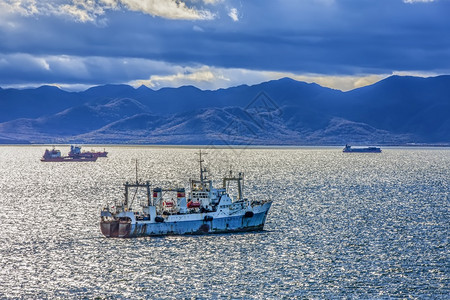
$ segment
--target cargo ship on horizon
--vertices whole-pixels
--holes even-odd
[[[90,151],[81,151],[81,146],[77,146],[71,145],[71,148],[67,156],[62,156],[60,150],[54,148],[50,150],[46,149],[42,158],[41,159],[42,162],[88,162],[92,161],[92,162],[96,161],[98,157],[107,157],[108,152],[104,151],[100,152]]]
[[[345,153],[380,153],[382,152],[381,148],[377,147],[366,147],[354,148],[351,146],[347,144],[344,148],[343,151]]]

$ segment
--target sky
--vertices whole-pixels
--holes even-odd
[[[47,0],[0,0],[0,87],[28,88],[43,85],[55,85],[67,90],[83,90],[92,86],[106,84],[129,84],[135,86],[145,85],[153,89],[189,85],[211,90],[244,84],[253,84],[285,77],[342,90],[349,90],[370,84],[392,75],[433,76],[450,73],[450,0]]]

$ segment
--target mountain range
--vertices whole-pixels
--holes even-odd
[[[219,90],[201,90],[191,86],[153,90],[143,86],[136,88],[126,85],[107,85],[94,87],[80,92],[68,92],[53,86],[44,86],[33,89],[0,89],[0,143],[8,144],[27,143],[51,144],[60,143],[118,144],[233,145],[327,145],[358,144],[401,145],[414,143],[423,144],[450,144],[450,76],[427,77],[391,76],[372,85],[345,92],[285,78],[250,86],[245,85]]]

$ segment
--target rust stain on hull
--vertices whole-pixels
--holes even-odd
[[[207,224],[203,224],[199,227],[198,232],[201,233],[208,233],[210,229],[210,226]]]
[[[131,229],[131,224],[130,222],[110,221],[104,221],[100,223],[101,233],[107,237],[130,237]]]

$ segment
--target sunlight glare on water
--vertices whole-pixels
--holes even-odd
[[[337,148],[208,149],[204,159],[210,170],[209,176],[220,186],[222,177],[232,168],[245,173],[245,196],[252,198],[271,198],[274,202],[266,222],[265,231],[254,233],[126,239],[109,239],[102,236],[99,227],[99,212],[104,205],[123,198],[123,182],[135,180],[135,159],[138,159],[138,178],[151,181],[153,186],[169,186],[186,185],[190,178],[198,177],[198,149],[161,147],[106,147],[110,157],[87,163],[43,163],[39,161],[46,147],[41,146],[1,146],[0,159],[0,298],[95,298],[190,298],[277,299],[285,297],[330,298],[447,298],[449,293],[449,205],[450,149],[413,149],[387,148],[380,154],[346,154]]]

